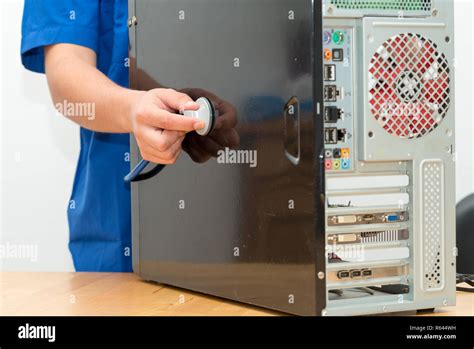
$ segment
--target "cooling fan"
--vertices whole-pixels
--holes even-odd
[[[450,70],[445,55],[439,51],[437,45],[429,39],[417,34],[406,33],[394,36],[379,47],[371,60],[368,68],[369,76],[368,84],[370,111],[377,121],[389,134],[401,138],[418,138],[431,132],[441,123],[448,111],[450,104]]]

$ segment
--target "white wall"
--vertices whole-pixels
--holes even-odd
[[[0,258],[0,270],[33,270],[64,271],[73,270],[70,256],[67,247],[68,235],[66,208],[70,194],[79,145],[79,134],[76,126],[55,114],[50,101],[44,76],[27,72],[22,68],[19,57],[20,45],[20,30],[23,0],[1,0],[0,5],[0,82],[0,194],[0,247],[9,247],[12,252],[20,245],[25,248],[31,258]],[[456,7],[457,101],[457,151],[458,155],[457,194],[458,200],[474,191],[474,141],[472,115],[474,100],[472,84],[473,74],[472,30],[473,8],[470,0],[459,0]],[[35,262],[35,247],[37,252],[37,257]]]
[[[457,164],[456,169],[457,173],[456,196],[458,201],[470,194],[474,192],[474,122],[473,118],[474,112],[473,63],[474,65],[473,48],[474,34],[473,30],[474,8],[472,0],[459,0],[455,2],[455,28],[456,90],[456,142]]]
[[[79,128],[56,114],[49,97],[46,81],[43,75],[35,74],[25,71],[20,63],[20,35],[23,0],[1,0],[0,5],[1,47],[0,52],[1,82],[0,127],[1,219],[0,224],[1,239],[0,244],[10,250],[10,258],[2,258],[0,268],[7,270],[35,270],[64,271],[73,270],[72,261],[67,247],[68,233],[66,213],[79,147]],[[11,253],[25,251],[25,258],[13,257]]]

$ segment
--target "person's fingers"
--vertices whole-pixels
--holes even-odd
[[[196,103],[191,97],[184,93],[171,89],[158,89],[158,97],[164,104],[169,111],[198,110],[200,105]]]
[[[143,159],[159,164],[174,164],[178,158],[181,152],[181,145],[183,138],[180,138],[166,150],[162,152],[157,151],[157,150],[146,143],[139,143],[139,146]]]
[[[166,165],[171,164],[174,162],[172,160],[161,157],[156,155],[156,151],[152,148],[146,144],[141,144],[139,143],[140,152],[143,159],[147,161],[149,161],[156,164],[161,164]]]
[[[167,130],[179,131],[183,131],[188,132],[201,129],[205,126],[203,122],[196,121],[195,119],[172,113],[154,106],[146,106],[148,107],[143,107],[136,112],[136,116],[138,123],[157,128]]]
[[[188,89],[184,89],[181,91],[195,98],[204,97],[209,99],[213,104],[216,110],[219,114],[219,116],[216,120],[215,129],[226,128],[234,128],[237,124],[237,111],[235,107],[230,103],[223,100],[215,94],[200,88],[192,88]]]
[[[147,144],[157,152],[164,152],[170,148],[179,138],[183,138],[185,134],[184,132],[174,131],[168,131],[157,129],[150,127],[142,127],[136,132],[135,136],[139,138]]]
[[[167,150],[166,155],[168,158],[174,161],[176,161],[180,154],[182,150],[182,142],[184,141],[185,135],[179,137],[171,147]],[[164,131],[165,133],[170,131]]]

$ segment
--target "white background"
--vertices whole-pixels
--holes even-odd
[[[56,114],[52,106],[44,76],[24,71],[20,61],[20,37],[23,0],[1,0],[0,5],[0,24],[1,28],[0,47],[0,186],[0,244],[34,244],[38,246],[38,261],[14,258],[0,259],[0,270],[73,271],[72,261],[67,247],[68,231],[66,212],[79,150],[79,134],[78,127]],[[456,72],[457,146],[457,187],[456,192],[458,201],[474,191],[474,142],[472,114],[474,103],[472,83],[473,75],[473,36],[472,23],[474,16],[471,0],[457,0],[455,12],[456,22],[456,52],[457,68]]]

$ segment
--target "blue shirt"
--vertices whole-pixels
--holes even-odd
[[[109,134],[94,132],[81,128],[80,133],[81,148],[71,197],[68,207],[68,218],[70,233],[69,247],[77,271],[131,271],[131,226],[130,187],[122,180],[130,169],[129,158],[129,134]],[[127,0],[25,0],[22,33],[21,54],[23,65],[28,69],[35,72],[44,73],[44,46],[61,43],[75,44],[87,47],[96,52],[98,69],[121,86],[128,87],[128,30],[127,23],[128,11]]]

